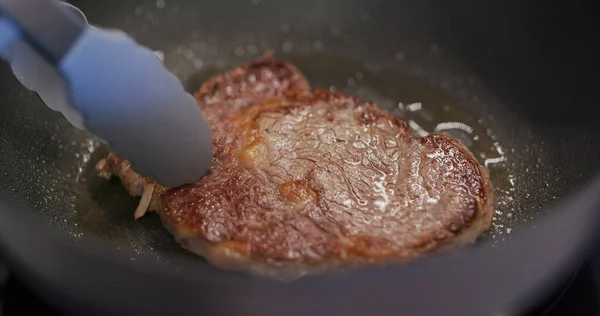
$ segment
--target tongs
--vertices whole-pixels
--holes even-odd
[[[185,91],[179,80],[165,68],[153,51],[140,45],[122,31],[102,29],[88,25],[84,16],[73,7],[55,0],[0,0],[0,57],[9,63],[18,80],[27,88],[36,92],[48,107],[56,111],[60,111],[73,126],[90,132],[109,144],[114,153],[129,160],[134,170],[142,175],[151,177],[163,186],[173,187],[198,181],[208,170],[212,161],[212,145],[211,128],[193,97]]]

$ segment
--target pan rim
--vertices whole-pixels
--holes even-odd
[[[15,201],[0,190],[0,247],[10,263],[28,265],[24,260],[23,249],[18,249],[19,243],[30,242],[35,235],[43,242],[26,249],[30,252],[35,249],[44,252],[44,245],[61,245],[61,251],[74,252],[102,265],[110,265],[141,277],[156,276],[187,283],[221,286],[232,286],[239,290],[250,290],[256,292],[257,287],[278,291],[284,289],[319,288],[324,282],[337,287],[348,283],[377,286],[381,289],[390,287],[396,291],[414,290],[416,280],[424,285],[433,278],[439,280],[464,276],[462,285],[450,282],[452,287],[468,288],[487,287],[483,283],[497,281],[501,284],[521,284],[519,289],[495,295],[496,304],[490,304],[489,297],[485,302],[489,307],[516,308],[536,296],[555,275],[577,263],[595,234],[593,227],[600,222],[600,215],[596,211],[600,206],[600,177],[596,177],[582,192],[568,194],[558,203],[550,207],[551,215],[534,221],[536,229],[526,229],[519,232],[510,240],[495,246],[481,245],[465,252],[432,257],[398,267],[388,267],[380,269],[366,269],[346,275],[331,275],[304,278],[290,283],[283,283],[273,280],[236,276],[206,265],[198,265],[182,258],[169,258],[182,267],[180,273],[154,264],[149,256],[140,256],[135,262],[114,250],[110,245],[86,237],[76,241],[66,233],[45,225],[37,218],[28,218]],[[553,245],[538,245],[537,249],[531,248],[539,241],[558,241]],[[511,253],[519,255],[518,261],[510,257]],[[557,231],[562,233],[557,236],[548,235]],[[492,264],[504,260],[504,265]],[[470,267],[478,269],[470,271],[464,270]],[[406,287],[404,280],[412,280]],[[478,301],[469,296],[469,302]],[[521,265],[506,264],[512,261]],[[546,265],[539,265],[541,259]],[[425,276],[420,279],[414,275]]]

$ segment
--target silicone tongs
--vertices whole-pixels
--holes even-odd
[[[61,112],[70,123],[76,127],[90,132],[108,143],[114,153],[129,160],[133,169],[143,175],[151,177],[164,186],[173,187],[198,181],[208,170],[212,161],[212,140],[210,127],[192,96],[185,92],[179,80],[165,68],[153,51],[141,46],[123,32],[115,30],[105,30],[88,25],[84,16],[77,15],[75,10],[64,3],[53,0],[0,0],[0,57],[9,63],[18,80],[27,88],[36,92],[51,109]]]

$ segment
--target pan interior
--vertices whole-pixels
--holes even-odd
[[[590,145],[594,137],[585,126],[550,126],[532,122],[511,110],[515,105],[504,105],[451,49],[438,44],[435,37],[419,26],[418,13],[423,14],[423,8],[411,8],[413,15],[395,16],[406,24],[400,31],[389,33],[384,31],[393,21],[373,3],[354,1],[345,12],[333,14],[335,6],[317,1],[280,8],[275,1],[240,1],[239,13],[227,11],[226,4],[197,5],[190,2],[168,1],[127,1],[109,11],[97,2],[75,2],[86,14],[91,23],[123,29],[164,58],[165,65],[183,81],[189,91],[194,91],[207,78],[257,57],[267,50],[273,50],[277,56],[292,61],[306,75],[314,88],[325,88],[361,97],[407,119],[417,134],[444,131],[461,140],[490,171],[494,187],[495,215],[492,229],[482,238],[486,242],[497,243],[510,237],[516,228],[530,226],[530,221],[543,215],[545,208],[584,183],[593,174],[584,172],[599,150]],[[3,175],[0,185],[33,209],[32,216],[41,216],[57,229],[66,231],[76,240],[86,237],[103,239],[130,255],[133,260],[141,253],[152,253],[160,263],[168,264],[172,255],[199,260],[178,247],[154,214],[134,222],[132,215],[138,200],[128,196],[117,180],[107,181],[97,178],[93,169],[96,162],[108,153],[108,149],[89,134],[74,129],[59,115],[41,104],[36,96],[18,85],[6,66],[2,66],[3,82],[0,86],[3,111],[0,115],[0,164]],[[319,9],[322,15],[307,17],[301,13]],[[573,161],[579,161],[581,165],[564,167]],[[226,12],[229,20],[219,20]],[[266,13],[273,17],[267,21],[263,17]]]

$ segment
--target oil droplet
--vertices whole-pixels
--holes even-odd
[[[280,30],[285,33],[289,32],[291,29],[291,28],[290,24],[289,24],[285,23],[287,24],[283,24],[280,26]]]
[[[148,21],[152,21],[154,18],[154,14],[151,12],[149,11],[145,13],[144,16]]]
[[[313,49],[318,51],[323,49],[323,42],[316,40],[318,41],[313,42],[312,47]]]
[[[253,45],[249,45],[246,47],[246,51],[250,54],[254,55],[257,54],[258,50],[258,49],[257,45],[251,44]]]
[[[300,32],[305,30],[306,29],[306,25],[302,23],[296,23],[298,24],[294,24],[294,28],[295,30]]]
[[[245,50],[244,47],[240,46],[239,46],[235,48],[234,52],[236,56],[243,56],[245,54]]]
[[[293,43],[289,41],[285,41],[282,46],[282,50],[287,53],[292,51],[293,47]]]
[[[201,59],[197,58],[193,61],[193,66],[194,68],[199,69],[203,67],[204,63]]]
[[[192,50],[190,49],[186,49],[183,54],[184,58],[185,58],[189,61],[192,61],[194,58],[194,54]]]
[[[336,25],[332,25],[330,28],[330,32],[332,37],[339,37],[341,34],[341,29],[340,27]]]
[[[135,15],[142,16],[144,12],[144,10],[143,6],[139,6],[134,9],[134,13]]]

